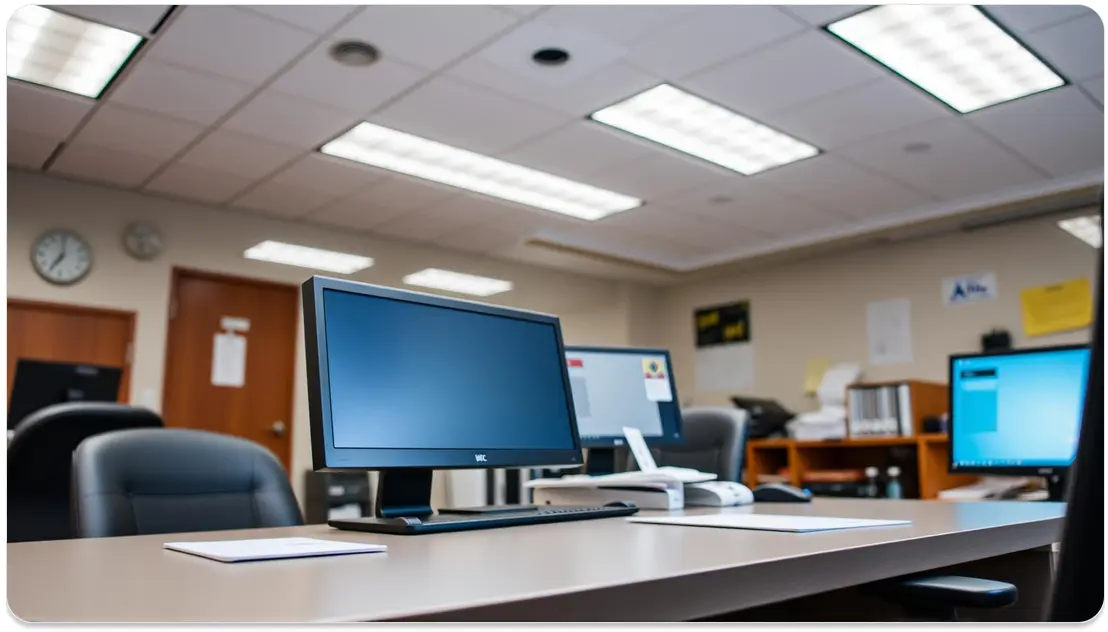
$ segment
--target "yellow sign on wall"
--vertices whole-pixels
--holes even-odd
[[[1025,335],[1029,337],[1038,336],[1082,328],[1091,325],[1093,317],[1093,304],[1090,280],[1086,278],[1080,278],[1046,286],[1026,288],[1021,291],[1020,296]]]

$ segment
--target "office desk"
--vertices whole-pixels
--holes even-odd
[[[913,525],[802,534],[631,524],[621,518],[424,536],[387,536],[335,531],[323,525],[275,529],[8,544],[9,607],[24,620],[71,621],[347,621],[397,619],[486,620],[689,620],[838,589],[888,577],[1046,546],[1058,539],[1065,506],[1052,503],[972,503],[820,499],[810,504],[766,504],[743,508],[686,510],[687,514],[721,511],[909,519]],[[388,544],[387,554],[225,564],[162,549],[165,541],[271,537],[306,536]]]

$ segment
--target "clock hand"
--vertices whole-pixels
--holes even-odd
[[[66,252],[63,246],[62,250],[50,266],[50,270],[52,271],[64,260]]]

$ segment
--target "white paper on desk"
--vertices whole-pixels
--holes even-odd
[[[212,385],[242,388],[245,384],[246,354],[246,337],[231,332],[215,334],[214,339],[211,377]]]
[[[164,548],[224,562],[232,562],[367,553],[386,552],[386,545],[357,543],[297,537],[283,538],[196,542],[173,542],[164,544]]]
[[[866,326],[870,365],[885,365],[911,363],[913,359],[912,334],[910,316],[910,300],[906,298],[871,302],[867,305]]]
[[[755,385],[755,352],[753,343],[733,343],[697,349],[695,357],[696,391],[703,393],[738,393],[752,390]]]
[[[881,520],[807,516],[736,513],[721,513],[708,515],[649,518],[627,518],[631,522],[649,524],[726,528],[753,530],[793,532],[808,532],[911,524],[908,520]]]

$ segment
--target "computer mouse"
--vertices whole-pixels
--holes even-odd
[[[605,507],[622,508],[626,508],[633,509],[638,507],[635,503],[628,501],[613,501],[605,504]]]
[[[811,493],[807,490],[801,489],[787,484],[777,483],[758,485],[753,491],[754,502],[810,502],[812,498]]]

